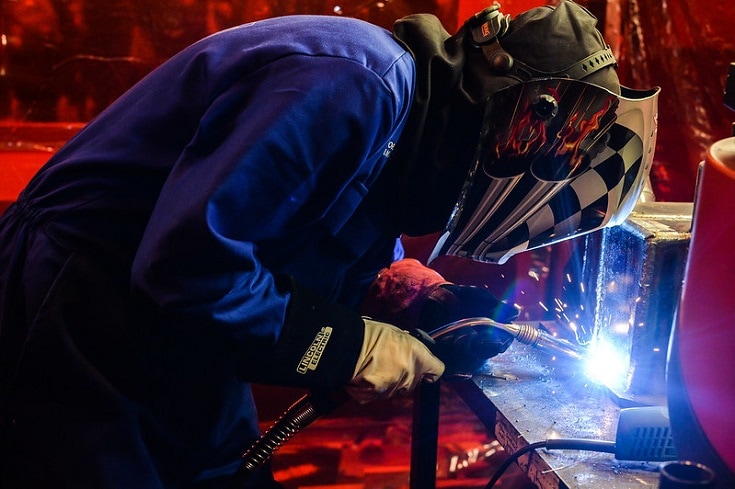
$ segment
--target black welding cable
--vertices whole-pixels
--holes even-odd
[[[485,489],[492,489],[505,471],[523,455],[538,448],[542,448],[546,446],[546,441],[540,441],[528,445],[518,450],[509,456],[509,457],[496,471],[493,476],[485,487]]]
[[[514,452],[496,471],[491,479],[485,487],[485,489],[492,489],[505,471],[523,455],[539,448],[556,449],[565,449],[582,450],[611,453],[616,453],[616,446],[615,442],[597,440],[575,439],[548,439],[548,440],[532,443]]]

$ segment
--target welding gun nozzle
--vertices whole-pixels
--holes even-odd
[[[560,355],[577,360],[582,360],[583,356],[583,350],[579,347],[567,341],[555,337],[541,329],[525,323],[512,323],[512,326],[517,327],[518,333],[514,339],[522,343],[555,355]]]
[[[488,318],[478,317],[464,319],[446,324],[428,334],[437,341],[442,336],[458,329],[466,327],[485,326],[491,326],[502,330],[513,336],[516,341],[551,354],[579,360],[583,358],[583,349],[567,341],[555,337],[540,328],[528,323],[501,323]]]

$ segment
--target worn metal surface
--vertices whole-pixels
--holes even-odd
[[[668,343],[681,290],[690,236],[692,203],[651,202],[638,204],[627,220],[621,225],[606,229],[600,235],[599,248],[588,245],[580,280],[589,279],[587,288],[591,293],[592,302],[578,321],[593,325],[590,338],[592,350],[603,361],[616,363],[617,375],[612,375],[604,363],[596,365],[608,387],[614,391],[622,408],[631,405],[659,405],[665,402],[665,374]]]
[[[588,383],[579,372],[579,365],[552,360],[522,345],[513,344],[509,350],[491,360],[482,375],[476,375],[470,380],[453,383],[454,387],[469,406],[492,431],[509,454],[531,443],[551,438],[579,438],[614,441],[620,408],[613,402],[607,389]],[[518,464],[539,488],[593,488],[622,489],[657,487],[659,463],[617,461],[612,454],[571,450],[542,450],[520,457]]]

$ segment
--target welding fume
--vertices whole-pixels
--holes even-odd
[[[336,402],[347,397],[362,403],[410,393],[422,382],[435,382],[444,375],[469,375],[516,340],[576,355],[576,350],[536,328],[516,323],[518,311],[482,288],[450,282],[424,263],[405,257],[399,237],[441,233],[430,260],[447,255],[500,264],[512,255],[620,223],[630,211],[647,180],[654,146],[656,89],[638,91],[619,86],[615,59],[588,10],[569,0],[534,9],[511,18],[495,4],[471,17],[451,36],[435,15],[417,14],[397,20],[392,32],[356,19],[330,16],[283,16],[220,31],[191,45],[161,64],[89,123],[42,167],[0,219],[0,414],[1,428],[0,485],[25,486],[202,488],[228,485],[236,473],[240,487],[278,488],[266,459],[282,438],[260,450],[253,471],[242,470],[243,455],[261,439],[250,383],[300,387]]]

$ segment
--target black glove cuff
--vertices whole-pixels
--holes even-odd
[[[269,357],[262,359],[262,367],[253,381],[270,384],[330,390],[344,386],[352,377],[363,342],[364,332],[364,323],[360,315],[346,307],[329,302],[298,283],[291,277],[279,277],[278,287],[291,293],[284,326],[275,349]]]
[[[463,319],[479,317],[486,317],[502,323],[510,322],[517,318],[518,310],[498,299],[486,289],[474,286],[451,284],[443,284],[433,291],[422,308],[419,323],[419,327],[429,332],[447,324]],[[505,351],[513,341],[513,336],[503,330],[489,326],[466,326],[440,337],[432,350],[446,365],[446,374],[472,374],[482,367],[487,359]]]
[[[418,324],[420,328],[429,331],[457,320],[474,317],[486,317],[502,323],[511,322],[518,317],[519,311],[514,307],[505,303],[483,288],[475,286],[452,284],[441,284],[428,298],[422,308]]]

